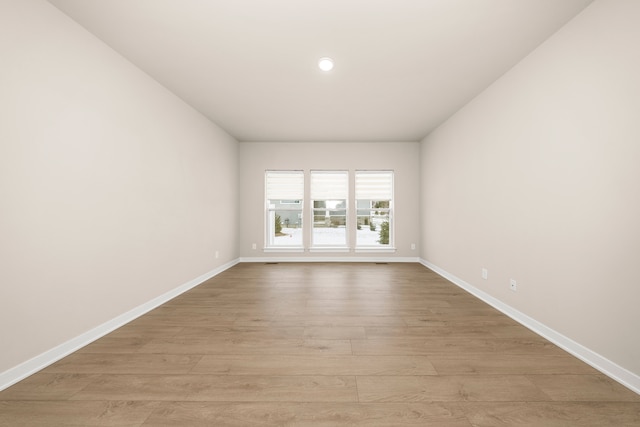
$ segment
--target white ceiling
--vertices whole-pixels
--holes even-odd
[[[418,141],[493,82],[589,4],[592,0],[69,0],[48,0],[53,4],[240,141]],[[331,56],[335,61],[335,69],[327,74],[316,67],[321,56]]]

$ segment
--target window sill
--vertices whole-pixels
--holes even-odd
[[[304,252],[304,248],[292,247],[265,247],[264,249],[263,247],[263,252],[270,253],[302,253]]]
[[[347,253],[351,250],[347,247],[314,247],[309,249],[309,252],[334,252]]]
[[[355,249],[356,254],[357,253],[394,253],[396,252],[396,248],[392,247],[360,247]]]
[[[360,247],[354,249],[354,253],[395,253],[397,249],[393,247]],[[262,252],[269,253],[304,253],[306,249],[297,247],[265,247]],[[352,250],[347,247],[315,247],[307,249],[309,252],[324,253],[348,253]]]

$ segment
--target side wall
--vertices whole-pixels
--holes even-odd
[[[241,260],[250,260],[254,258],[282,259],[286,258],[342,260],[357,259],[408,259],[418,260],[419,218],[419,158],[420,146],[419,142],[397,143],[244,143],[240,144],[240,160],[242,167],[240,178],[240,226],[239,239]],[[265,236],[264,229],[265,218],[264,201],[264,174],[267,169],[296,170],[305,170],[307,180],[309,170],[348,170],[352,172],[358,170],[393,169],[395,184],[395,253],[308,253],[263,253]],[[416,243],[416,250],[411,249],[411,243]],[[253,242],[257,244],[257,250],[252,249]]]
[[[639,30],[640,2],[632,0],[596,1],[422,142],[422,259],[612,362],[640,379],[640,341],[637,328],[640,323],[640,272],[640,77]],[[509,279],[517,280],[517,292],[510,291]],[[481,268],[488,269],[488,280],[481,279]]]
[[[237,259],[237,142],[216,126],[46,2],[33,0],[0,2],[0,232],[0,375],[98,326]]]

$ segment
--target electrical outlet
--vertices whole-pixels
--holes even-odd
[[[411,245],[411,250],[415,250],[416,249],[416,245],[417,244],[413,243]]]
[[[257,249],[257,244],[255,243],[252,244],[252,249],[255,250]]]
[[[510,279],[510,289],[513,291],[517,291],[517,284],[516,280],[512,279]]]
[[[482,268],[481,275],[482,275],[482,279],[487,280],[488,276],[488,270],[486,268]]]
[[[215,251],[215,258],[218,259],[219,257],[219,251]]]

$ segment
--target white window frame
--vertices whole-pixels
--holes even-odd
[[[300,170],[267,170],[265,173],[265,239],[264,252],[304,252],[304,195],[305,191],[304,184],[305,180],[304,171]],[[284,212],[296,213],[299,220],[300,240],[300,244],[276,244],[275,237],[275,222],[276,212]],[[278,206],[270,202],[275,200],[280,200]]]
[[[350,208],[349,210],[350,200],[349,184],[351,178],[348,170],[310,170],[310,183],[309,200],[311,220],[309,222],[309,229],[311,237],[310,252],[349,252],[350,248]],[[344,212],[344,243],[330,243],[326,244],[318,243],[314,238],[316,227],[316,212],[323,211],[328,212]],[[328,200],[344,200],[344,207],[335,207],[315,208],[315,201],[326,201]],[[333,188],[323,186],[328,181],[334,180],[342,186]],[[332,228],[330,223],[328,228]]]
[[[356,170],[354,174],[355,191],[356,231],[355,252],[395,252],[394,241],[394,170]],[[369,221],[373,221],[375,216],[380,216],[380,213],[385,213],[381,216],[386,216],[389,226],[389,240],[387,244],[375,243],[360,243],[358,239],[358,227],[360,214],[362,210],[370,210]],[[388,201],[388,208],[374,207],[373,203],[377,201]],[[379,228],[382,222],[376,221],[376,228],[379,233]],[[370,204],[367,208],[359,207],[364,203]],[[381,180],[380,186],[376,188],[376,181]],[[385,183],[385,177],[388,177],[388,183]]]

